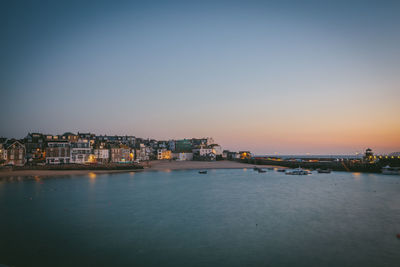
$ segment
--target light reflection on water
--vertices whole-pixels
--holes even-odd
[[[252,169],[240,170],[209,170],[207,175],[200,175],[197,170],[158,172],[147,172],[100,175],[91,172],[86,176],[59,177],[54,179],[35,178],[16,182],[0,181],[0,262],[12,266],[114,266],[118,265],[133,266],[323,266],[397,266],[400,259],[400,244],[395,235],[400,231],[400,189],[399,178],[377,174],[347,173],[336,172],[295,177],[272,171],[260,174]]]

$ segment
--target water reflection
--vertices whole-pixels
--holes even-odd
[[[400,187],[398,178],[376,174],[370,175],[357,173],[334,172],[330,175],[318,175],[294,178],[277,172],[268,172],[269,179],[255,179],[252,167],[247,170],[210,170],[207,175],[199,177],[197,170],[174,171],[173,175],[163,172],[131,172],[107,175],[89,172],[84,176],[48,180],[48,177],[40,177],[45,184],[36,183],[33,176],[22,185],[15,182],[0,186],[0,215],[7,214],[0,221],[0,240],[7,240],[1,248],[1,261],[8,263],[15,260],[14,266],[52,266],[51,264],[70,266],[83,260],[82,265],[89,265],[93,262],[105,263],[98,265],[155,266],[162,260],[171,262],[170,266],[181,265],[230,266],[237,262],[246,265],[262,266],[267,262],[274,266],[303,266],[346,265],[349,261],[355,266],[397,266],[400,259],[397,238],[399,192]],[[42,265],[44,248],[47,260],[52,263]],[[221,257],[230,258],[227,264],[222,263]],[[54,245],[48,246],[48,240],[54,240]],[[158,258],[155,264],[144,264]],[[140,249],[142,254],[131,253]],[[202,255],[208,255],[206,263]]]
[[[96,174],[96,173],[91,172],[89,173],[88,174],[89,179],[90,177],[89,182],[90,186],[92,189],[95,184],[97,175]]]
[[[22,176],[12,176],[5,179],[9,182],[20,182],[24,180],[26,178]]]

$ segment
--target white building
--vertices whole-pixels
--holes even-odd
[[[72,143],[71,144],[71,158],[70,162],[72,163],[79,164],[84,164],[89,162],[89,157],[91,153],[91,148],[90,143],[88,139],[79,139],[78,142]]]
[[[240,159],[240,153],[236,152],[231,152],[231,158],[234,159]]]
[[[110,149],[100,148],[98,149],[94,149],[93,152],[96,162],[99,163],[104,164],[109,162],[110,155],[109,150]]]
[[[198,155],[204,157],[204,156],[208,156],[209,154],[213,153],[213,149],[211,148],[196,148],[198,149],[193,149],[192,152],[194,153],[198,153]]]
[[[148,161],[150,158],[151,149],[150,147],[146,147],[144,144],[140,144],[140,148],[138,149],[136,149],[136,160],[141,161]]]

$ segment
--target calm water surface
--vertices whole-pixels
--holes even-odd
[[[245,170],[210,170],[206,176],[193,171],[155,172],[132,173],[105,175],[73,176],[60,178],[17,181],[0,181],[0,264],[11,266],[400,266],[400,240],[395,237],[400,231],[400,177],[371,174],[338,173],[303,176],[290,176],[272,171],[260,174],[249,169]]]

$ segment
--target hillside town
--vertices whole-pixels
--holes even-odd
[[[221,146],[214,142],[213,138],[197,138],[161,141],[152,139],[138,138],[134,136],[121,136],[97,135],[90,133],[75,133],[68,132],[61,135],[56,135],[37,133],[28,133],[26,137],[18,140],[14,139],[0,138],[0,165],[4,166],[45,165],[76,164],[88,165],[89,164],[99,165],[114,164],[129,164],[152,160],[203,161],[213,161],[225,159],[248,159],[252,156],[249,151],[232,152],[227,150],[223,150]]]

